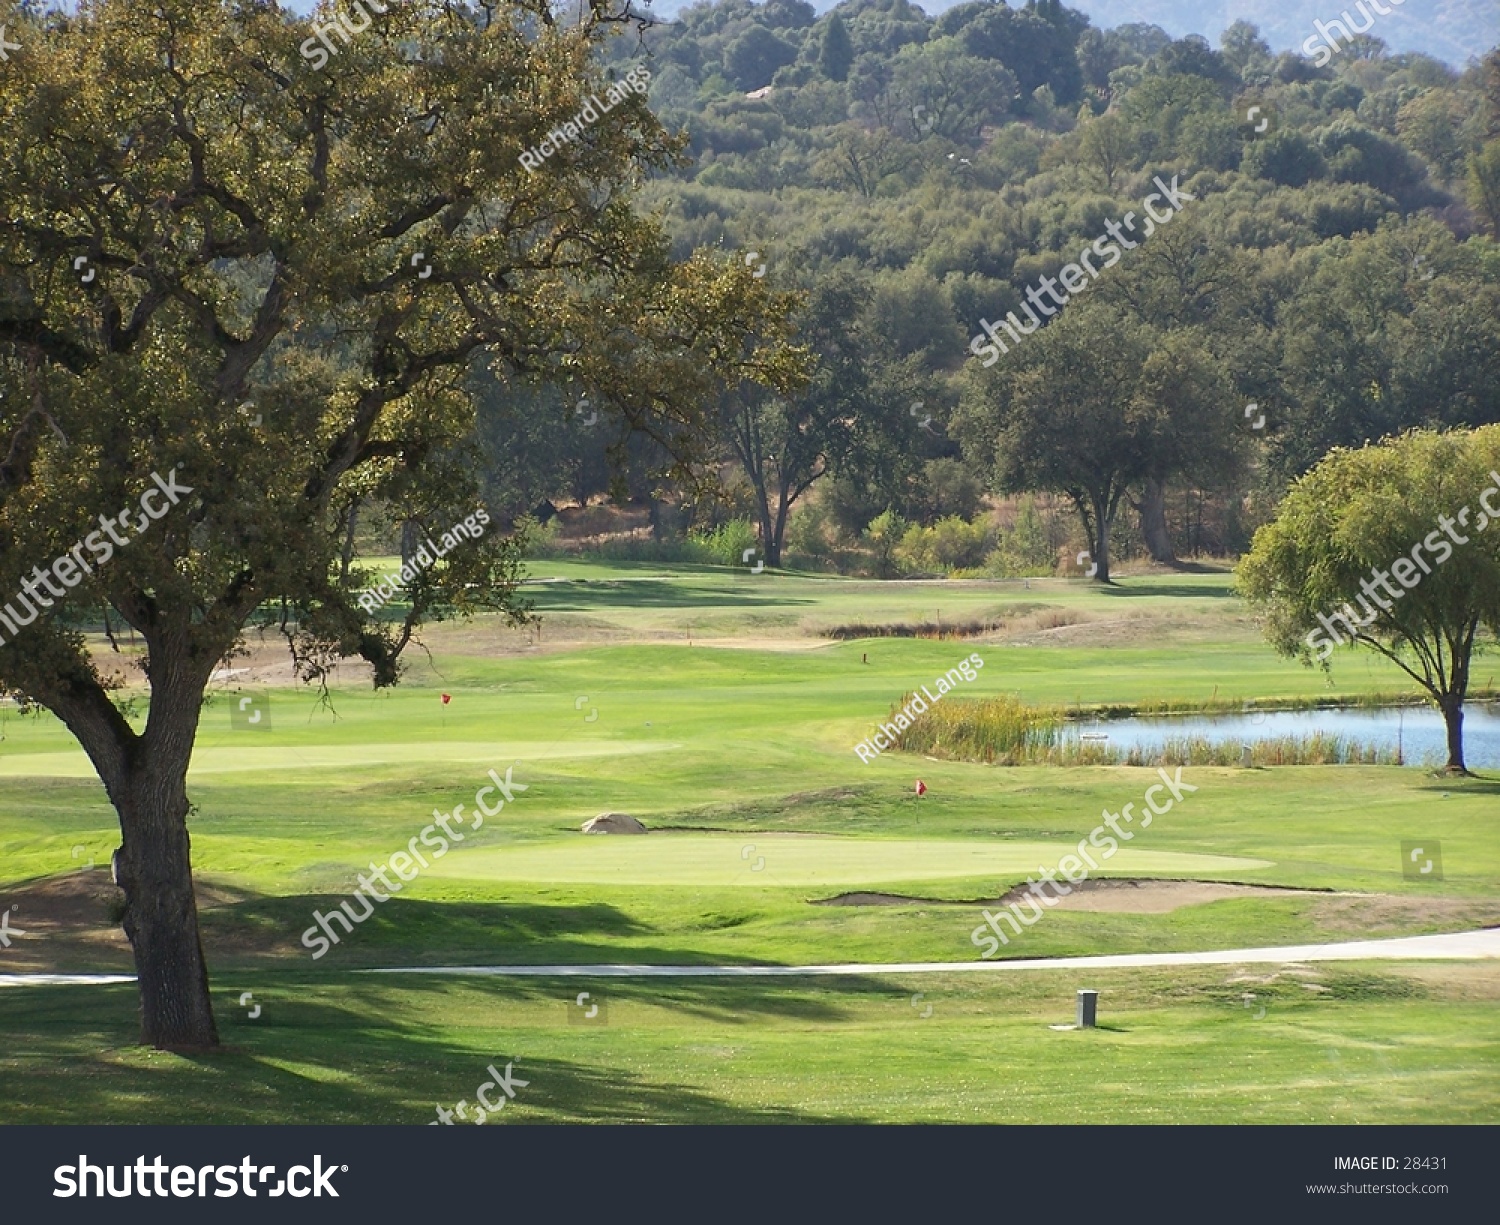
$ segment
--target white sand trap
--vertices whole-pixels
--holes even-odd
[[[1185,907],[1240,897],[1274,898],[1300,896],[1333,896],[1323,891],[1283,889],[1261,886],[1200,881],[1174,881],[1115,879],[1085,880],[1072,886],[1072,893],[1057,899],[1054,909],[1109,913],[1164,914]],[[1003,901],[1018,900],[1020,894],[1013,890]]]
[[[1153,914],[1168,913],[1183,907],[1248,896],[1270,898],[1301,896],[1328,897],[1365,896],[1322,890],[1309,890],[1191,880],[1153,880],[1101,878],[1063,885],[1071,892],[1060,896],[1046,889],[1047,896],[1054,899],[1049,908],[1105,913],[1130,913]],[[845,892],[834,897],[813,901],[815,905],[860,907],[865,906],[957,907],[1002,906],[1029,896],[1029,887],[1016,887],[1000,898],[944,899],[876,892]]]

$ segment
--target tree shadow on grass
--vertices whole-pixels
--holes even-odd
[[[409,964],[438,965],[479,956],[493,963],[515,956],[536,963],[554,955],[568,961],[591,959],[594,952],[609,950],[611,941],[639,936],[652,930],[617,907],[603,903],[567,904],[439,902],[397,898],[378,904],[363,922],[353,923],[341,906],[348,895],[261,895],[201,912],[200,921],[210,959],[245,964],[285,964],[289,953],[311,965],[320,941],[329,941],[328,930],[339,939],[320,959],[347,968],[351,961],[365,965]],[[346,932],[334,914],[340,915],[353,931]],[[363,904],[350,903],[356,915],[363,913]],[[327,924],[320,926],[314,914],[323,914]],[[591,956],[581,957],[578,949],[585,948]],[[305,933],[311,943],[300,942]]]
[[[342,898],[317,895],[258,896],[199,913],[210,973],[217,978],[244,971],[318,975],[390,968],[629,965],[660,966],[780,966],[789,964],[766,956],[733,952],[720,947],[702,952],[688,945],[692,932],[662,932],[613,905],[602,903],[463,902],[395,899],[375,906],[370,916],[347,932],[331,917]],[[340,939],[314,957],[328,937],[312,918],[317,910]],[[310,933],[314,943],[303,946],[299,936]],[[649,938],[657,934],[672,937],[659,944]]]
[[[1107,586],[1095,584],[1095,588],[1099,594],[1120,598],[1169,596],[1178,597],[1229,599],[1238,598],[1237,594],[1231,587],[1201,586],[1189,584],[1155,583],[1142,586],[1123,586],[1113,583]]]
[[[781,592],[758,590],[752,585],[756,580],[747,573],[743,580],[729,580],[721,587],[707,589],[676,584],[616,583],[601,581],[586,584],[566,583],[547,584],[528,591],[539,612],[617,612],[624,609],[791,607],[816,603],[811,597],[794,597]]]
[[[1417,789],[1424,792],[1453,793],[1464,795],[1500,795],[1500,775],[1472,773],[1468,777],[1447,775],[1439,773],[1428,773]]]
[[[744,1025],[758,1018],[833,1025],[850,1020],[851,1010],[835,1002],[844,996],[905,1005],[912,991],[868,976],[781,976],[751,979],[735,977],[691,978],[659,977],[630,979],[605,976],[386,974],[352,972],[350,987],[447,997],[460,990],[507,1004],[553,1004],[558,1025],[583,1025],[582,1005],[577,1004],[579,993],[588,992],[588,1003],[617,1010],[600,1025],[638,1025],[645,1008],[666,1009],[717,1024]],[[625,1017],[618,1012],[622,1004],[631,1010]]]
[[[210,1054],[167,1054],[134,1046],[134,988],[29,988],[0,1002],[12,1040],[0,1101],[12,1121],[39,1123],[275,1124],[426,1124],[437,1120],[436,1107],[476,1101],[476,1088],[491,1078],[487,1066],[513,1064],[518,1085],[513,1108],[495,1121],[540,1122],[624,1121],[744,1123],[844,1122],[782,1107],[760,1107],[731,1102],[677,1076],[653,1078],[630,1067],[630,1030],[576,1036],[593,1044],[599,1055],[590,1061],[526,1052],[540,1043],[536,1024],[520,1026],[513,1042],[497,1037],[471,1047],[432,1037],[431,1028],[406,1016],[398,997],[427,990],[407,980],[400,992],[357,990],[343,1003],[296,994],[292,983],[260,987],[269,1006],[260,1021],[220,1016],[226,1051]],[[702,1075],[722,1076],[717,1066],[701,1063]],[[560,1008],[554,1021],[559,1030],[571,1029]]]

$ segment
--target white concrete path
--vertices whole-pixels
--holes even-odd
[[[793,966],[767,965],[722,966],[610,965],[559,965],[408,967],[359,971],[382,974],[430,974],[503,977],[682,978],[721,977],[725,978],[986,972],[1050,969],[1139,968],[1191,965],[1219,965],[1360,960],[1468,960],[1500,957],[1500,927],[1478,931],[1342,943],[1194,952],[1088,956],[1067,958],[907,963],[863,963]]]
[[[488,977],[663,978],[742,978],[901,974],[934,974],[1054,969],[1144,968],[1201,965],[1274,964],[1370,960],[1467,960],[1500,958],[1500,927],[1475,931],[1339,943],[1191,952],[1110,955],[1041,959],[979,960],[961,962],[869,963],[791,966],[775,965],[650,965],[598,964],[425,967],[399,967],[353,971],[371,974],[414,974]],[[97,985],[133,982],[135,976],[96,974],[0,974],[0,986],[72,984]]]

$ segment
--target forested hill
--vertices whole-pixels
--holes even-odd
[[[664,214],[680,257],[704,246],[731,250],[782,285],[808,292],[802,333],[820,361],[811,389],[793,404],[726,404],[725,459],[745,469],[762,534],[779,540],[789,506],[818,503],[823,538],[868,539],[868,524],[886,510],[919,522],[974,511],[973,490],[1064,492],[1078,484],[1053,460],[1087,436],[1117,458],[1135,447],[1143,456],[1110,493],[1153,550],[1244,547],[1246,495],[1275,494],[1327,451],[1422,424],[1475,425],[1500,417],[1500,54],[1461,69],[1417,53],[1393,55],[1369,35],[1317,57],[1273,52],[1254,25],[1234,23],[1215,44],[1138,23],[1105,30],[1055,0],[1015,8],[974,0],[932,17],[902,0],[849,0],[821,16],[801,0],[721,0],[684,9],[677,22],[614,40],[618,70],[649,64],[652,109],[687,134],[690,162],[646,184],[645,203]],[[1182,193],[1174,220],[1085,278],[1060,311],[1033,296],[1147,201],[1174,182]],[[1139,377],[1099,418],[1120,425],[1144,399],[1160,419],[1115,436],[1068,415],[1122,369]],[[996,364],[986,342],[998,320],[1025,322],[1034,305],[1046,324]],[[1056,407],[1045,401],[1088,364],[1088,343],[1117,346],[1120,355]]]
[[[1324,0],[1236,0],[1207,6],[1200,0],[1088,0],[1075,6],[1097,26],[1113,28],[1139,23],[1158,26],[1174,38],[1196,33],[1215,41],[1236,20],[1255,21],[1269,45],[1277,51],[1298,49],[1314,31],[1314,22],[1335,20],[1343,10]],[[1471,56],[1500,41],[1500,7],[1491,0],[1395,0],[1384,5],[1389,14],[1377,14],[1379,27],[1368,32],[1383,39],[1393,52],[1418,51],[1461,66]],[[649,9],[659,17],[674,19],[691,5],[691,0],[654,0]],[[931,0],[922,6],[931,16],[941,14],[965,0]],[[812,6],[820,15],[835,6],[830,0],[820,0]],[[1351,0],[1349,6],[1356,22],[1365,22]]]

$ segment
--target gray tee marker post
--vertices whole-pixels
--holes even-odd
[[[1077,993],[1076,1028],[1092,1028],[1096,1026],[1096,1016],[1098,992],[1093,990],[1079,990]]]

